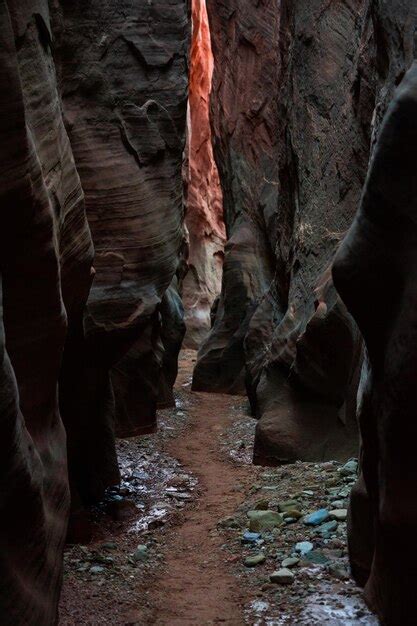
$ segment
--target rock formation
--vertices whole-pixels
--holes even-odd
[[[205,0],[192,0],[192,15],[193,33],[190,60],[189,109],[187,146],[186,179],[186,224],[189,235],[189,269],[182,286],[182,297],[184,302],[187,331],[184,346],[197,349],[211,328],[210,312],[212,305],[220,292],[225,238],[225,228],[223,218],[223,204],[218,171],[214,160],[209,115],[209,103],[213,70],[213,59],[210,33]]]
[[[193,382],[193,389],[237,393],[244,393],[245,366],[243,344],[251,315],[271,282],[274,269],[273,253],[276,236],[275,216],[277,197],[277,95],[278,91],[277,74],[278,35],[280,18],[276,3],[269,0],[256,6],[247,0],[241,1],[207,0],[215,64],[211,102],[211,113],[214,149],[223,191],[224,215],[228,239],[226,247],[222,290],[212,332],[201,348]]]
[[[413,3],[380,3],[375,8],[374,16],[379,80],[374,132],[375,145],[359,212],[337,256],[333,271],[336,286],[357,323],[365,339],[366,353],[359,392],[359,417],[362,439],[361,463],[362,472],[351,498],[349,529],[349,547],[352,570],[359,583],[365,585],[366,599],[385,625],[414,624],[417,611],[415,596],[416,576],[414,564],[416,556],[414,546],[409,540],[416,523],[413,495],[417,479],[414,458],[414,450],[417,431],[415,416],[417,405],[415,375],[417,364],[416,339],[416,294],[415,275],[417,261],[417,63],[404,75],[416,56],[413,38],[417,23],[417,9]],[[400,82],[394,100],[389,104],[395,88]]]
[[[179,267],[183,247],[182,158],[184,143],[187,100],[188,44],[188,17],[186,4],[177,0],[141,3],[137,6],[128,1],[118,3],[117,12],[99,1],[88,2],[62,0],[62,9],[64,28],[60,52],[65,119],[86,200],[86,209],[95,247],[95,278],[90,294],[84,323],[86,335],[84,379],[87,383],[91,401],[85,403],[85,414],[79,413],[79,420],[90,425],[83,432],[83,441],[70,441],[69,445],[77,450],[74,473],[80,468],[84,495],[94,497],[111,478],[105,471],[101,481],[99,460],[91,452],[93,448],[99,458],[111,453],[113,445],[113,393],[116,410],[116,429],[121,436],[129,436],[155,430],[159,389],[166,390],[159,380],[165,357],[160,328],[167,322],[161,314],[161,305],[164,295]],[[183,333],[178,332],[176,346],[171,346],[174,358],[180,347]],[[102,433],[102,440],[97,442],[97,432]],[[171,309],[181,315],[179,307]],[[86,474],[91,476],[90,488]]]
[[[280,13],[273,2],[251,5],[213,0],[208,3],[215,61],[212,114],[217,159],[223,190],[228,231],[222,292],[213,331],[201,349],[194,377],[194,388],[218,391],[243,392],[246,384],[254,415],[260,419],[256,434],[255,461],[272,464],[300,459],[345,458],[356,450],[355,396],[361,352],[359,333],[331,285],[330,264],[339,242],[354,216],[366,173],[373,108],[373,74],[367,65],[370,43],[366,2],[330,3],[319,0],[312,2],[282,2]]]
[[[154,428],[157,402],[172,402],[172,386],[176,373],[176,358],[185,331],[177,286],[185,271],[181,166],[186,123],[189,19],[187,3],[177,0],[132,5],[126,0],[115,8],[99,3],[0,0],[1,163],[0,330],[0,406],[3,428],[2,462],[0,623],[5,624],[54,624],[62,572],[62,549],[67,527],[71,484],[72,508],[101,498],[106,488],[119,480],[114,440],[114,420],[121,435],[135,434]],[[96,249],[93,271],[93,249],[89,221]]]
[[[30,3],[6,2],[0,2],[0,99],[1,165],[0,188],[1,221],[0,269],[2,288],[0,359],[1,364],[0,403],[2,431],[1,510],[0,534],[1,550],[0,620],[4,624],[54,624],[62,571],[62,549],[66,531],[69,503],[65,434],[58,407],[57,381],[63,354],[67,323],[72,326],[74,334],[87,297],[91,281],[92,244],[85,216],[83,194],[61,113],[61,106],[52,51],[52,16],[45,0]],[[72,335],[70,331],[63,366],[71,371],[71,349]]]

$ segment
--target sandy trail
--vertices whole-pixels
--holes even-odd
[[[221,435],[237,418],[234,405],[237,399],[229,396],[195,393],[191,392],[187,408],[188,424],[181,437],[170,442],[167,448],[169,454],[178,459],[186,470],[198,477],[200,494],[194,508],[188,510],[183,523],[172,531],[165,544],[165,571],[162,577],[154,583],[150,603],[156,607],[152,623],[172,625],[193,624],[197,625],[222,623],[240,625],[244,623],[243,608],[245,596],[236,579],[231,573],[225,554],[221,549],[222,539],[216,531],[218,522],[234,512],[244,498],[244,493],[254,476],[250,466],[238,466],[229,461],[220,448]],[[183,385],[190,377],[193,363],[182,361],[178,384]]]

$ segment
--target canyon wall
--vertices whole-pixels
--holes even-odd
[[[277,66],[280,17],[276,2],[268,0],[255,6],[249,0],[237,1],[207,0],[215,64],[211,98],[211,114],[214,150],[223,192],[224,213],[227,235],[222,290],[211,334],[201,347],[193,381],[193,390],[244,393],[245,363],[243,343],[252,313],[273,279],[276,234],[277,174],[278,97]]]
[[[209,0],[208,5],[215,61],[211,111],[215,151],[224,197],[228,236],[221,296],[213,331],[200,350],[194,380],[196,390],[248,393],[254,415],[258,418],[254,462],[272,464],[304,459],[346,458],[357,450],[356,413],[358,408],[362,445],[361,458],[362,474],[352,494],[349,527],[349,548],[353,572],[383,624],[414,624],[416,611],[413,590],[415,586],[414,553],[408,542],[415,524],[414,506],[415,380],[415,204],[417,174],[415,152],[417,77],[415,64],[402,82],[416,55],[417,9],[411,1],[370,0],[341,2],[281,2],[279,17],[274,3],[243,3]],[[271,181],[271,205],[266,217],[259,180]],[[334,275],[344,303],[333,287],[331,266],[341,244]],[[267,145],[276,167],[270,170],[261,148]],[[366,182],[360,209],[347,238]],[[366,342],[365,352],[358,326]]]
[[[213,68],[213,58],[207,12],[205,0],[192,0],[192,22],[193,32],[190,59],[189,109],[187,142],[187,157],[185,165],[186,191],[186,222],[189,238],[188,272],[182,284],[182,297],[185,309],[185,319],[187,331],[184,343],[185,347],[198,348],[207,335],[211,327],[210,311],[215,300],[220,293],[225,240],[226,236],[223,218],[223,202],[218,172],[213,153],[212,138],[209,115],[209,107]]]
[[[1,381],[0,398],[2,434],[1,507],[0,537],[1,553],[0,620],[2,624],[54,624],[62,571],[62,552],[68,516],[69,500],[65,434],[58,406],[58,378],[62,357],[67,371],[71,373],[70,345],[71,333],[63,356],[67,325],[78,324],[90,287],[93,250],[85,214],[83,193],[63,121],[52,50],[52,18],[46,0],[30,3],[4,2],[0,2],[0,94],[1,169],[0,180],[1,227],[0,264],[2,300],[0,342]],[[75,414],[67,414],[68,423],[77,418]]]
[[[194,389],[248,393],[254,414],[258,419],[254,461],[272,464],[300,459],[345,458],[354,453],[357,445],[355,399],[362,345],[356,327],[332,286],[330,271],[331,260],[355,213],[366,174],[374,103],[374,77],[369,63],[372,45],[367,2],[328,3],[322,0],[283,2],[278,12],[275,1],[253,4],[210,0],[208,4],[215,61],[212,97],[212,120],[215,150],[223,191],[228,234],[221,299],[212,332],[200,351],[193,382]]]
[[[2,458],[0,623],[5,624],[55,624],[62,571],[62,552],[70,506],[70,486],[73,511],[102,497],[107,487],[119,481],[115,444],[115,428],[123,437],[154,429],[157,404],[173,403],[172,387],[176,374],[176,358],[185,330],[178,285],[184,274],[186,247],[183,226],[182,171],[187,101],[189,18],[188,3],[181,0],[141,3],[135,8],[129,0],[112,8],[101,3],[0,0],[1,163],[0,186],[1,207],[0,252],[1,303],[0,314],[0,402],[3,432]]]
[[[336,286],[360,328],[366,343],[366,350],[359,391],[359,420],[361,431],[361,475],[352,492],[348,527],[349,549],[352,571],[358,582],[364,586],[368,603],[378,614],[383,624],[412,626],[415,622],[417,607],[415,598],[416,574],[414,564],[417,554],[408,540],[416,525],[415,487],[417,478],[414,460],[417,431],[415,416],[417,408],[415,376],[417,369],[416,332],[417,204],[417,72],[415,37],[417,26],[417,8],[413,2],[379,2],[373,4],[372,16],[375,35],[377,80],[377,101],[374,120],[372,157],[360,208],[354,222],[337,255],[333,271]]]

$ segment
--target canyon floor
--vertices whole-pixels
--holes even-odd
[[[336,462],[317,464],[300,463],[279,468],[261,468],[251,465],[255,421],[249,416],[246,398],[191,392],[191,378],[196,354],[192,351],[182,351],[176,390],[176,408],[160,411],[158,433],[118,442],[118,450],[123,479],[120,487],[109,492],[105,501],[91,511],[94,531],[93,541],[87,545],[68,546],[65,553],[65,570],[60,612],[60,625],[98,624],[143,625],[223,624],[238,625],[321,625],[378,624],[362,601],[361,592],[349,577],[346,544],[346,522],[327,520],[316,526],[306,526],[304,516],[316,511],[345,508],[353,476]],[[248,536],[248,511],[280,511],[292,499],[291,507],[302,513],[301,519],[287,518],[284,524]],[[271,582],[270,576],[289,558],[293,578],[286,584]]]

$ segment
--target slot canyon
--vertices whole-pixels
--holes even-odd
[[[417,426],[417,3],[407,0],[0,0],[0,449],[0,625],[5,626],[151,625],[312,626],[416,626],[417,544],[417,466],[414,461]]]

